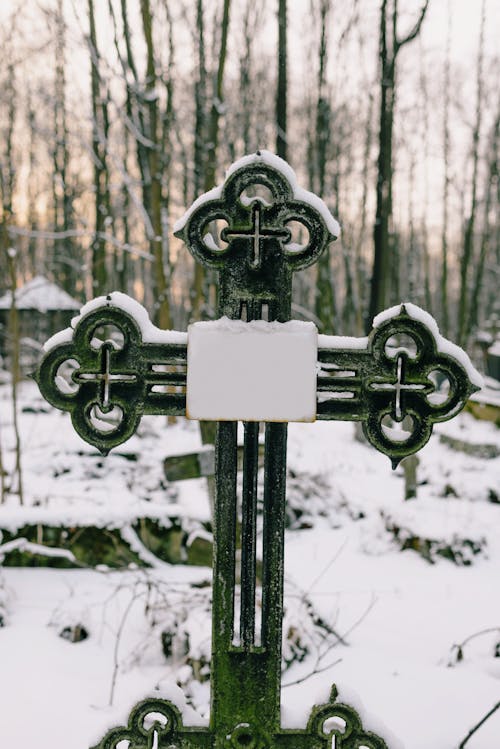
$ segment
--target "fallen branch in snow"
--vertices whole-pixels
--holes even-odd
[[[460,744],[458,749],[463,749],[468,741],[487,720],[500,708],[500,700],[469,732]]]
[[[150,565],[153,569],[166,568],[171,568],[172,565],[160,559],[144,545],[136,532],[131,525],[127,525],[120,529],[120,534],[122,539],[139,558],[143,563]]]
[[[65,558],[77,565],[81,566],[71,551],[65,549],[50,547],[40,544],[34,543],[23,537],[11,540],[0,546],[0,562],[3,562],[5,555],[15,550],[24,551],[34,554],[50,557]]]
[[[463,652],[464,647],[470,642],[476,638],[486,634],[496,633],[500,633],[500,627],[492,627],[476,632],[466,638],[463,642],[456,644],[452,645],[451,652],[452,656],[454,656],[454,660],[450,660],[448,664],[449,666],[453,666],[454,664],[462,661],[464,657]]]

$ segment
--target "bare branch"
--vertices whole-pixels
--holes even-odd
[[[394,50],[396,54],[401,47],[415,39],[419,33],[429,5],[429,0],[425,0],[425,2],[421,10],[419,17],[412,30],[405,37],[400,40],[395,37],[395,48]]]
[[[459,745],[458,749],[463,749],[468,741],[477,731],[500,707],[500,700],[469,732],[462,742]]]

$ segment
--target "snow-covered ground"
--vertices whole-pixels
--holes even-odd
[[[420,455],[418,498],[404,503],[403,469],[392,472],[388,459],[354,439],[354,425],[339,422],[289,425],[290,505],[296,508],[304,493],[303,514],[298,516],[286,536],[287,616],[293,616],[295,602],[307,598],[326,621],[349,643],[332,645],[319,660],[313,646],[303,663],[295,663],[283,674],[283,720],[288,725],[303,725],[314,702],[326,701],[331,683],[337,683],[341,699],[362,708],[366,728],[394,735],[405,749],[457,749],[464,736],[500,698],[500,658],[494,655],[500,637],[500,458],[477,458],[453,450],[439,440],[440,433],[476,444],[500,445],[500,429],[465,414],[439,427]],[[177,652],[168,661],[162,652],[159,621],[151,621],[152,608],[168,622],[169,606],[185,606],[190,596],[202,598],[211,570],[163,563],[155,569],[103,570],[0,567],[0,608],[4,610],[4,625],[0,630],[0,748],[87,749],[111,725],[123,723],[134,701],[154,693],[157,685],[171,697],[176,681],[186,681],[186,659]],[[123,529],[124,536],[138,517],[179,518],[187,529],[199,527],[210,518],[203,479],[168,485],[163,476],[163,458],[199,446],[197,424],[181,421],[171,426],[161,417],[143,418],[138,436],[103,460],[75,435],[68,416],[46,406],[31,383],[21,387],[21,412],[25,505],[22,509],[14,496],[0,508],[0,527],[15,530],[27,524],[97,525]],[[8,469],[12,462],[13,439],[7,386],[0,387],[0,439]],[[500,745],[500,710],[467,743],[467,749],[497,749]],[[199,605],[199,621],[190,623],[201,654],[206,652],[211,635],[207,606]],[[208,684],[190,685],[191,700],[200,712],[207,710]],[[79,623],[90,636],[75,644],[58,636],[63,629]],[[460,663],[452,646],[485,629],[493,629],[465,645]],[[422,548],[434,564],[412,549],[399,550],[404,543]],[[439,554],[449,548],[463,564],[455,564]]]

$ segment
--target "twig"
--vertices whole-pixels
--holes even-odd
[[[111,707],[113,703],[115,689],[119,666],[118,655],[121,639],[127,619],[133,606],[137,600],[144,596],[144,593],[135,593],[135,591],[125,610],[117,632],[113,654],[113,671],[111,680],[111,684],[109,702],[109,706]]]
[[[310,585],[306,592],[304,594],[304,600],[307,595],[309,595],[315,586],[331,567],[338,558],[344,549],[347,543],[346,539],[332,557],[328,563]]]
[[[293,686],[304,682],[313,676],[322,673],[327,670],[340,663],[344,659],[340,658],[335,661],[319,668],[317,666],[310,672],[302,677],[298,678],[295,680],[282,685],[282,688]]]
[[[372,594],[372,599],[364,612],[351,626],[343,635],[339,635],[332,630],[333,634],[337,637],[337,640],[329,645],[325,651],[321,653],[318,648],[318,653],[315,665],[310,672],[294,681],[283,684],[283,688],[304,682],[315,674],[321,673],[338,664],[343,659],[339,659],[330,664],[319,667],[319,665],[325,657],[339,642],[342,644],[347,644],[345,639],[366,617],[375,604],[378,599]]]
[[[363,613],[354,623],[343,635],[344,638],[348,636],[353,630],[359,626],[374,606],[378,600],[376,596],[372,593],[372,599],[366,610]]]
[[[453,666],[454,664],[462,661],[464,656],[463,655],[463,650],[466,645],[474,639],[483,635],[488,634],[495,633],[500,633],[500,627],[492,627],[474,633],[466,638],[460,643],[456,643],[452,646],[451,651],[451,655],[456,650],[456,661],[452,662],[450,659],[449,666]]]
[[[477,731],[500,707],[500,700],[469,732],[460,744],[458,749],[463,749],[468,741]]]
[[[500,632],[500,627],[491,627],[493,628],[488,628],[477,632],[469,636],[461,643],[456,646],[462,648],[471,641],[477,637],[495,632]]]

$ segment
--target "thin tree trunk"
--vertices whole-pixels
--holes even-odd
[[[449,212],[450,172],[450,126],[449,122],[451,90],[450,61],[451,35],[451,22],[452,16],[450,0],[447,8],[448,17],[444,75],[443,136],[443,160],[444,164],[443,187],[443,213],[442,217],[441,268],[440,288],[441,298],[441,327],[444,335],[449,336],[449,312],[448,289],[448,246]]]
[[[107,106],[106,99],[103,94],[99,68],[100,59],[97,42],[94,7],[94,0],[88,0],[89,34],[89,44],[91,75],[92,120],[92,142],[94,169],[95,223],[93,237],[91,245],[92,263],[92,279],[93,295],[103,295],[107,290],[106,243],[104,238],[109,197],[107,187],[106,147],[107,147],[105,130],[107,119]]]
[[[327,53],[327,35],[328,19],[330,8],[330,0],[321,0],[320,9],[320,41],[319,45],[316,116],[315,166],[316,183],[315,188],[320,196],[325,195],[325,182],[327,155],[327,146],[330,139],[330,106],[327,95],[326,75],[328,58]],[[319,260],[317,266],[317,275],[315,309],[316,316],[321,322],[323,332],[329,333],[334,331],[336,326],[335,296],[331,268],[330,248],[326,247]],[[338,172],[336,178],[336,194],[338,197]],[[334,158],[335,167],[338,171],[338,163]]]
[[[197,198],[201,193],[204,180],[205,168],[206,130],[207,77],[206,70],[205,39],[204,7],[203,0],[197,0],[196,12],[198,67],[197,79],[195,83],[195,117],[194,150],[193,199]]]
[[[149,213],[152,227],[153,235],[150,239],[151,254],[154,256],[153,267],[155,318],[159,328],[171,328],[171,319],[169,299],[169,285],[167,277],[167,269],[169,265],[169,258],[164,257],[163,244],[162,207],[163,194],[162,189],[162,170],[163,166],[160,152],[159,119],[159,96],[156,89],[157,83],[153,37],[153,23],[150,0],[141,0],[141,11],[144,37],[147,57],[145,94],[148,125],[146,134],[149,142],[147,146],[148,164],[148,176],[150,191]]]
[[[480,318],[479,311],[479,302],[483,281],[485,265],[490,248],[491,231],[490,222],[490,214],[492,205],[493,191],[499,177],[499,166],[498,157],[500,126],[500,110],[498,111],[492,132],[490,150],[490,158],[485,195],[483,225],[479,255],[475,273],[473,288],[471,295],[469,317],[467,328],[470,333],[478,323]]]
[[[224,78],[230,17],[231,0],[224,0],[223,5],[223,11],[221,27],[221,35],[217,70],[214,83],[214,88],[210,113],[208,128],[208,139],[207,156],[205,176],[205,191],[210,190],[216,183],[216,176],[220,121],[220,116],[224,109]]]
[[[214,188],[216,181],[217,159],[220,127],[220,117],[224,107],[224,78],[228,35],[230,19],[231,0],[224,0],[221,27],[220,43],[217,69],[213,84],[212,101],[208,123],[208,129],[206,151],[204,191]],[[207,286],[205,268],[196,262],[194,270],[193,290],[191,312],[190,316],[192,320],[200,319],[204,306],[208,305],[209,290]]]
[[[278,7],[278,72],[276,102],[276,125],[277,129],[276,144],[276,153],[283,159],[287,160],[287,0],[279,0]]]
[[[472,139],[472,179],[470,209],[465,229],[463,248],[460,265],[460,291],[458,315],[458,344],[465,347],[470,333],[468,325],[470,319],[469,312],[470,301],[469,296],[470,269],[474,251],[475,228],[478,199],[479,150],[483,110],[483,90],[484,36],[486,11],[485,0],[482,0],[477,69],[476,108]]]
[[[374,256],[368,321],[367,328],[371,327],[371,322],[377,313],[385,307],[389,296],[390,270],[389,225],[392,213],[392,139],[396,53],[388,49],[388,35],[387,28],[388,0],[383,0],[380,17],[379,44],[381,95],[379,129],[379,150],[377,166],[376,205],[376,216],[374,228]]]
[[[241,134],[244,154],[248,154],[255,146],[255,131],[253,114],[255,107],[255,90],[252,90],[252,74],[254,63],[254,41],[257,32],[258,22],[263,10],[262,5],[254,0],[247,0],[243,18],[243,46],[239,64],[241,108]]]
[[[415,214],[414,199],[415,177],[416,160],[415,153],[411,150],[410,157],[410,165],[408,179],[408,249],[406,266],[407,268],[407,290],[408,299],[420,302],[417,275],[419,262],[418,251],[418,247],[415,235]]]
[[[53,179],[54,225],[55,232],[64,233],[64,239],[54,239],[54,261],[59,270],[59,274],[62,284],[67,292],[74,295],[76,290],[77,281],[80,277],[80,263],[77,258],[75,242],[69,234],[73,227],[73,198],[68,179],[69,156],[68,151],[68,134],[66,104],[66,78],[65,65],[66,43],[66,28],[63,5],[63,0],[57,0],[55,19],[56,29],[55,68],[54,116]]]
[[[11,301],[9,318],[11,373],[11,392],[13,425],[15,442],[15,467],[10,483],[10,492],[18,495],[20,504],[24,505],[23,488],[22,459],[22,449],[18,417],[18,386],[21,378],[20,367],[20,337],[19,316],[16,303],[17,277],[17,256],[15,250],[8,246],[6,251],[9,276],[9,282],[11,294]],[[8,242],[7,225],[3,224],[4,244]],[[14,476],[18,484],[14,488]]]
[[[36,150],[37,141],[36,136],[36,115],[32,100],[32,94],[29,90],[27,103],[28,113],[29,135],[29,168],[28,185],[27,189],[28,193],[28,206],[27,210],[28,226],[30,232],[37,231],[38,225],[36,204],[37,188],[37,175]],[[36,237],[30,236],[28,244],[28,263],[30,275],[34,276],[39,274],[37,251],[37,242]]]
[[[425,65],[426,57],[420,41],[420,86],[423,111],[422,122],[422,140],[424,184],[423,210],[421,214],[419,243],[421,243],[422,277],[423,288],[420,294],[423,304],[428,312],[432,314],[433,310],[431,290],[430,271],[429,240],[427,220],[429,205],[430,188],[429,183],[429,134],[430,130],[429,119],[429,102],[426,67]]]
[[[374,240],[374,258],[370,294],[369,317],[367,321],[367,328],[371,327],[371,322],[377,313],[385,307],[390,299],[391,281],[396,264],[394,255],[394,244],[391,240],[393,166],[392,162],[393,130],[396,84],[396,62],[399,51],[418,36],[428,7],[429,0],[425,0],[413,29],[404,38],[399,39],[397,34],[398,8],[398,0],[382,0],[379,33],[379,47],[381,100],[380,107],[378,171],[376,191],[376,215],[373,234]]]
[[[205,48],[205,28],[203,0],[197,0],[197,30],[198,52],[198,75],[195,87],[195,118],[194,151],[193,196],[194,200],[200,195],[205,182],[207,135],[206,109],[207,91],[206,59]],[[194,277],[190,292],[191,319],[200,319],[203,303],[205,270],[199,263],[195,262],[194,267]]]
[[[364,301],[366,297],[367,284],[366,261],[363,255],[362,250],[365,238],[368,212],[367,213],[369,178],[368,180],[371,157],[373,134],[372,122],[373,116],[374,95],[370,93],[368,99],[368,107],[365,128],[365,136],[363,154],[363,166],[362,171],[363,177],[363,181],[360,212],[361,210],[360,223],[360,227],[355,248],[356,291],[359,302],[357,306],[356,331],[359,336],[362,332],[364,327],[363,321],[367,311]]]

